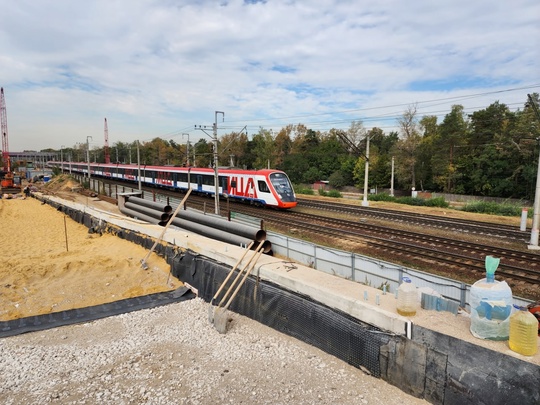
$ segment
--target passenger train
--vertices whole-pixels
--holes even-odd
[[[296,197],[288,176],[282,171],[269,169],[259,170],[247,170],[228,168],[218,168],[218,176],[219,194],[223,197],[242,202],[246,202],[254,205],[265,206],[283,209],[290,209],[297,205]],[[215,196],[215,170],[211,168],[179,167],[169,166],[146,166],[140,166],[140,179],[142,184],[173,190],[180,190],[184,191],[190,188],[197,193],[211,196]],[[139,170],[138,165],[90,163],[90,175],[94,177],[107,178],[137,183],[139,182]],[[60,162],[53,161],[48,163],[49,167],[63,168],[64,171],[88,175],[88,163]]]

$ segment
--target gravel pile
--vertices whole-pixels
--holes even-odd
[[[171,305],[120,315],[85,324],[81,324],[11,337],[0,340],[0,395],[3,404],[40,404],[47,403],[70,404],[308,404],[427,404],[427,402],[408,396],[398,389],[304,343],[277,332],[247,318],[231,313],[232,322],[227,334],[220,334],[208,320],[209,305],[200,298]]]

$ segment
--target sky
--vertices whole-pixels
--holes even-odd
[[[352,121],[361,121],[367,129],[377,126],[388,132],[397,128],[397,119],[409,106],[415,106],[419,117],[437,114],[440,123],[453,104],[461,104],[469,114],[499,101],[514,111],[523,107],[529,93],[540,92],[540,2],[536,0],[454,0],[447,3],[429,0],[404,1],[290,0],[247,1],[167,0],[0,0],[0,86],[4,89],[10,152],[69,147],[88,141],[92,147],[104,146],[106,117],[109,146],[119,142],[149,141],[158,137],[178,143],[195,142],[202,137],[211,142],[212,124],[217,121],[217,136],[243,131],[251,136],[261,128],[278,132],[284,125],[301,123],[316,131],[350,127]]]

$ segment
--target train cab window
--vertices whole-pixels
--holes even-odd
[[[266,182],[262,180],[259,180],[258,183],[258,187],[260,192],[267,193],[271,192],[270,191],[268,186]]]
[[[276,172],[270,174],[270,179],[271,183],[276,191],[280,197],[284,202],[295,201],[295,195],[291,184],[287,176],[283,173]]]
[[[232,180],[231,183],[231,188],[236,188],[237,186],[237,182],[234,180]]]

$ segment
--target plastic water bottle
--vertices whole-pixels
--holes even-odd
[[[399,315],[406,316],[412,316],[416,315],[418,304],[418,294],[415,286],[408,277],[403,277],[403,282],[398,288],[397,307],[397,311]]]
[[[470,330],[473,335],[478,338],[499,341],[505,341],[509,339],[509,333],[510,317],[512,313],[512,291],[505,281],[500,282],[496,280],[490,281],[486,278],[476,281],[471,287],[470,294],[471,322]]]
[[[517,307],[520,309],[510,316],[509,341],[509,348],[513,351],[526,356],[532,356],[536,354],[537,350],[538,328],[538,321],[533,314],[528,311],[526,307]]]

